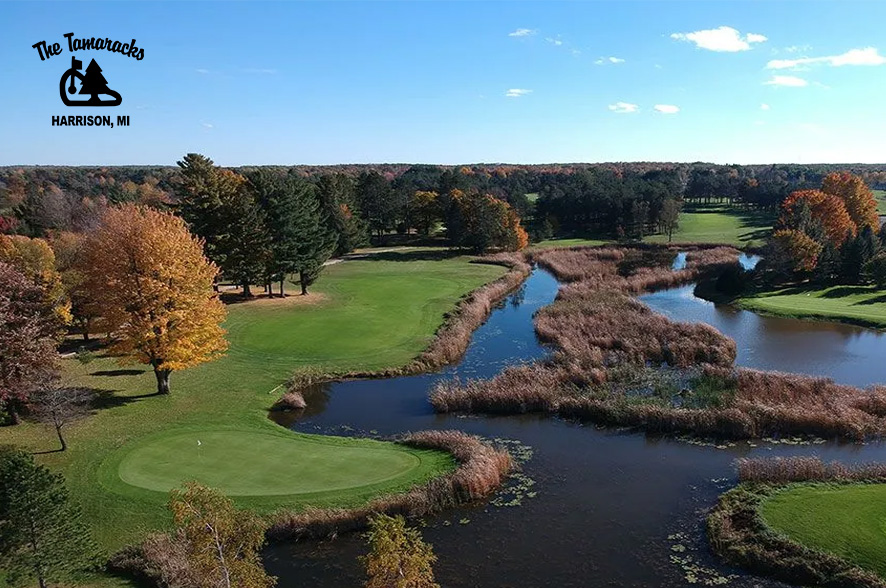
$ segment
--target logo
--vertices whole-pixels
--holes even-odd
[[[93,58],[86,69],[85,75],[80,73],[82,62],[72,55],[71,68],[64,72],[61,78],[59,88],[62,102],[68,106],[119,106],[122,101],[121,95],[108,87],[108,82],[102,74],[102,69]],[[88,100],[70,100],[67,94],[92,95]],[[78,93],[74,80],[79,80],[81,85]],[[111,99],[101,99],[99,95],[110,95]]]
[[[71,55],[70,67],[61,73],[59,81],[59,95],[63,104],[68,107],[114,107],[122,104],[122,96],[120,92],[112,88],[104,70],[89,53],[103,51],[114,53],[140,61],[144,58],[145,50],[137,46],[135,38],[126,43],[102,37],[76,38],[72,32],[63,35],[67,43],[50,43],[44,40],[33,44],[32,48],[36,49],[41,61],[47,61],[62,54],[66,46]],[[115,124],[108,115],[52,115],[52,126],[94,126],[114,128]],[[130,122],[128,115],[117,115],[116,126],[129,126]],[[84,70],[83,64],[88,58],[88,64]],[[105,63],[105,57],[99,56]]]

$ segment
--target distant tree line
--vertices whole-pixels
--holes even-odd
[[[482,164],[463,166],[406,165],[276,166],[230,168],[230,173],[247,180],[240,189],[251,193],[270,226],[281,221],[269,217],[284,212],[274,208],[277,197],[258,196],[274,178],[296,192],[310,192],[319,200],[318,213],[333,236],[333,255],[348,252],[372,239],[376,243],[387,242],[394,234],[447,238],[454,244],[464,241],[446,232],[453,209],[447,209],[453,189],[468,195],[488,195],[510,206],[534,240],[585,233],[608,237],[638,238],[653,232],[671,233],[676,225],[671,219],[675,207],[717,204],[775,212],[793,191],[817,188],[829,173],[847,170],[873,188],[886,188],[886,165],[737,165],[637,163],[520,165]],[[106,208],[126,201],[160,208],[187,209],[183,187],[194,180],[183,167],[9,167],[0,169],[0,233],[42,236],[54,231],[85,232],[95,227]],[[236,272],[275,280],[280,270],[255,268],[263,264],[251,261]],[[425,201],[431,192],[442,196],[432,207]],[[277,256],[286,244],[276,245]],[[238,262],[230,257],[227,268]],[[310,267],[304,275],[310,281]]]

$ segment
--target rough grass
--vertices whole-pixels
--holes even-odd
[[[224,359],[172,375],[172,394],[167,397],[152,396],[155,386],[153,375],[142,366],[120,367],[112,358],[100,357],[85,365],[69,359],[65,365],[72,383],[102,390],[102,407],[92,416],[69,427],[69,452],[42,455],[40,461],[64,473],[73,497],[82,504],[86,518],[103,548],[115,549],[169,523],[164,494],[148,490],[120,492],[106,482],[118,449],[133,445],[150,435],[175,428],[191,427],[197,430],[235,429],[249,432],[282,434],[297,439],[268,420],[266,412],[280,396],[282,383],[299,367],[312,365],[327,373],[391,369],[406,364],[429,344],[445,316],[466,293],[506,273],[502,267],[469,263],[471,258],[446,256],[445,252],[385,253],[382,259],[341,263],[328,268],[313,289],[325,298],[320,304],[279,307],[246,303],[231,305],[227,326],[232,349]],[[385,484],[369,486],[371,492],[312,494],[291,504],[293,508],[351,506],[410,484],[407,475],[385,488]],[[26,424],[0,429],[0,444],[16,444],[36,452],[56,449],[52,433],[41,425]],[[263,497],[240,497],[234,501],[263,511],[278,505],[273,499],[263,503]],[[240,464],[229,462],[231,475],[236,475]],[[413,484],[427,478],[423,473],[412,480]]]
[[[886,328],[886,292],[877,289],[873,286],[836,286],[823,289],[806,289],[796,288],[784,289],[739,300],[740,306],[749,310],[766,314],[796,318],[811,318],[844,322],[878,328]]]
[[[672,236],[672,241],[676,243],[718,243],[729,244],[740,247],[749,246],[755,247],[763,245],[765,239],[772,228],[774,217],[770,213],[746,210],[725,206],[699,206],[685,209],[680,215],[679,227]],[[665,243],[669,240],[665,234],[649,236],[646,241],[652,243]]]

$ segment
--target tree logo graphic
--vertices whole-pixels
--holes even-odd
[[[71,68],[65,71],[61,78],[59,87],[61,99],[66,106],[116,106],[122,103],[122,98],[119,93],[109,88],[101,68],[94,59],[89,62],[84,74],[79,72],[82,68],[82,62],[72,55]],[[87,99],[79,100],[69,99],[68,94],[86,96],[91,96]],[[99,95],[106,95],[112,98],[102,99]],[[80,84],[79,92],[76,85],[77,80]]]

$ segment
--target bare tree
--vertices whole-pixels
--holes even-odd
[[[64,426],[88,414],[95,395],[93,391],[87,388],[66,387],[60,386],[53,382],[32,395],[31,404],[35,417],[42,422],[53,425],[63,452],[67,449],[67,443],[61,431]]]

